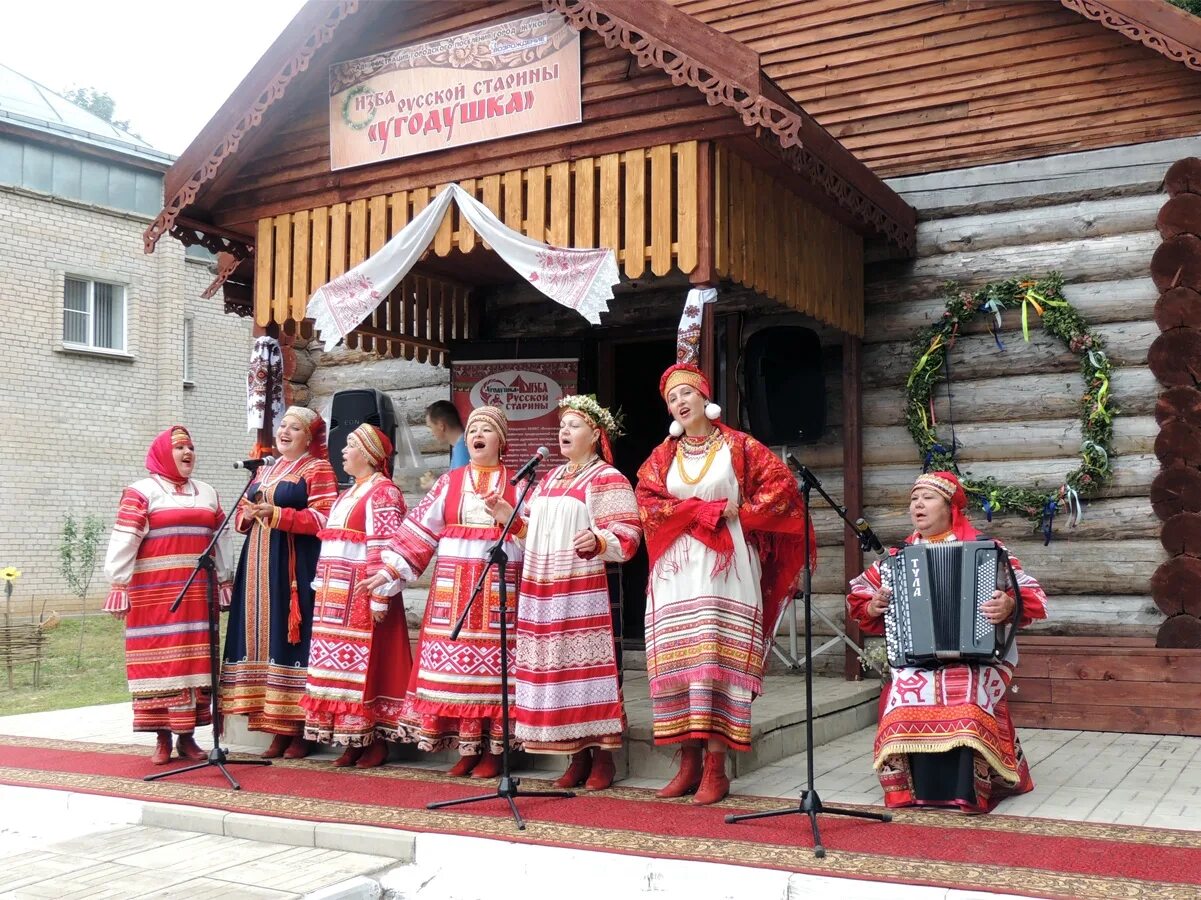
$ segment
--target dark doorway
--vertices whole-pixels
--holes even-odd
[[[612,340],[598,355],[607,371],[600,371],[598,379],[602,401],[625,416],[626,435],[614,443],[615,466],[636,486],[637,471],[653,449],[666,437],[669,420],[664,403],[658,393],[658,383],[663,371],[676,360],[676,343],[674,335],[647,339]],[[642,545],[634,558],[621,566],[622,611],[624,644],[632,649],[643,647],[647,581],[649,568],[646,550]]]

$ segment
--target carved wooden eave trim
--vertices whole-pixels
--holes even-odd
[[[170,229],[170,235],[186,247],[191,246],[201,246],[215,254],[230,254],[240,261],[247,258],[253,254],[253,243],[242,236],[208,224],[192,220],[179,215]]]
[[[144,252],[151,253],[164,234],[171,233],[180,213],[195,200],[201,187],[215,177],[225,159],[235,153],[244,136],[260,124],[266,110],[284,95],[289,84],[300,74],[306,71],[315,52],[331,40],[337,27],[358,9],[360,0],[342,0],[313,29],[298,49],[279,69],[252,105],[211,151],[207,157],[176,192],[144,233]]]
[[[1065,7],[1158,53],[1195,71],[1201,72],[1201,20],[1160,0],[1060,0]]]
[[[673,44],[667,35],[650,34],[648,28],[633,19],[650,20],[647,11],[653,0],[625,3],[610,0],[541,0],[544,10],[562,13],[573,29],[596,31],[610,48],[619,46],[631,53],[642,67],[653,66],[671,77],[674,85],[688,85],[700,91],[710,105],[722,105],[738,113],[746,126],[766,129],[777,139],[786,163],[862,223],[867,224],[909,253],[916,244],[916,212],[779,90],[779,102],[764,95],[762,82],[751,84],[729,72],[721,60],[697,59]],[[848,177],[854,171],[862,182],[878,184],[878,198],[870,196]],[[687,16],[671,7],[658,11],[661,17]],[[731,39],[710,28],[716,40]]]
[[[217,274],[215,279],[201,294],[201,299],[211,299],[221,289],[229,278],[234,274],[245,259],[228,252],[222,252],[218,254]],[[250,315],[252,311],[248,306],[244,312],[240,307],[236,312],[241,315]],[[226,306],[226,312],[231,311],[227,301]]]

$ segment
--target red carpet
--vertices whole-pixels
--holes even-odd
[[[796,815],[726,826],[726,813],[775,809],[787,804],[779,799],[736,796],[715,807],[697,808],[685,801],[660,801],[648,790],[620,787],[594,795],[581,793],[574,799],[518,798],[518,806],[528,823],[526,832],[517,832],[505,801],[497,799],[444,811],[426,811],[425,803],[485,793],[497,783],[447,778],[437,773],[397,766],[371,770],[336,770],[325,761],[278,761],[271,767],[235,767],[243,791],[229,791],[220,773],[213,768],[149,784],[140,777],[160,769],[150,766],[145,748],[0,737],[0,783],[77,791],[301,819],[360,823],[409,830],[460,834],[592,850],[745,865],[827,875],[1053,897],[1194,898],[1201,894],[1201,833],[1000,816],[967,817],[956,813],[899,811],[894,822],[886,824],[823,815],[820,820],[827,858],[813,858],[808,820]],[[533,791],[547,784],[529,779],[522,784]]]

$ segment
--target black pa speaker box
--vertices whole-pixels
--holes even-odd
[[[371,389],[343,390],[333,394],[328,438],[329,460],[335,472],[339,486],[345,488],[352,484],[354,479],[345,472],[341,455],[350,434],[362,423],[371,424],[384,432],[395,445],[396,431],[396,417],[391,397],[377,390]]]
[[[743,354],[745,383],[750,432],[758,439],[768,445],[810,443],[819,439],[825,427],[826,409],[825,385],[820,340],[814,331],[800,326],[777,326],[757,330],[747,339]]]

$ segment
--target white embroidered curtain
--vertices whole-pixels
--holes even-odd
[[[555,302],[581,313],[588,322],[598,325],[613,296],[612,287],[620,281],[615,255],[608,249],[578,249],[553,247],[525,236],[502,224],[489,209],[457,185],[452,183],[372,257],[315,291],[307,304],[306,315],[313,319],[327,351],[361,323],[409,272],[432,241],[452,200],[458,204],[463,217],[514,271]]]

